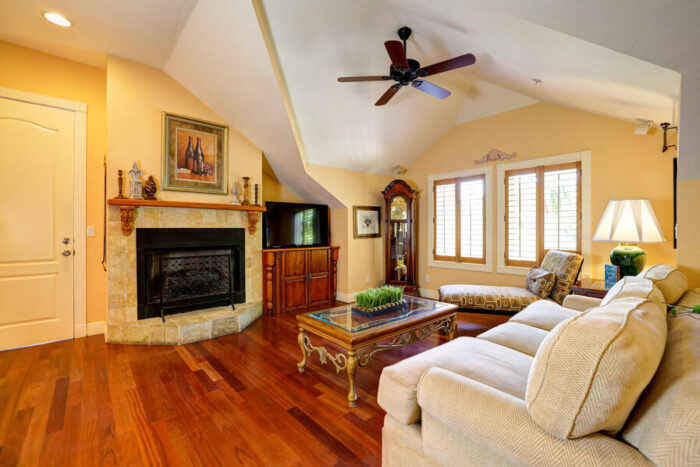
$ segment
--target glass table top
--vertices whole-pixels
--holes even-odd
[[[358,311],[351,310],[354,304],[346,305],[332,309],[309,313],[310,316],[321,321],[331,324],[345,330],[353,333],[392,322],[444,308],[446,304],[439,302],[419,298],[410,296],[403,296],[407,303],[400,309],[373,316],[368,316]]]

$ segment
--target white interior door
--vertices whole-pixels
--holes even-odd
[[[0,165],[3,174],[0,178],[0,350],[24,346],[73,337],[74,189],[73,170],[75,130],[75,119],[72,111],[41,105],[0,98]]]

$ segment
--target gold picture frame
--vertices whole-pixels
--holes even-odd
[[[228,171],[228,126],[169,113],[163,112],[163,128],[162,132],[163,142],[163,161],[162,186],[164,190],[181,191],[226,195],[228,191],[227,175]]]
[[[381,207],[377,206],[353,206],[353,238],[376,238],[381,237]]]

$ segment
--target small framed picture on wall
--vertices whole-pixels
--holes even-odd
[[[381,237],[381,223],[380,225],[381,209],[379,206],[353,206],[353,238],[374,238]]]

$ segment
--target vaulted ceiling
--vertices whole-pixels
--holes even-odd
[[[587,30],[577,23],[572,7],[583,19],[586,8],[605,10],[607,2],[595,0],[596,8],[577,0],[537,0],[533,9],[508,0],[353,0],[147,0],[1,0],[0,39],[103,67],[106,54],[118,55],[164,69],[262,149],[281,181],[304,198],[330,202],[328,194],[305,172],[306,163],[383,173],[397,165],[409,165],[454,125],[541,101],[629,120],[676,121],[680,74],[661,66],[657,54],[649,57],[656,65],[593,43],[598,33],[604,44],[614,48],[615,18],[589,14]],[[386,107],[372,105],[388,86],[386,82],[337,83],[337,76],[386,74],[390,63],[382,42],[397,38],[394,31],[405,24],[415,31],[407,43],[408,55],[425,65],[469,52],[478,58],[474,66],[430,77],[430,81],[452,91],[451,97],[441,101],[410,88],[402,89]],[[630,37],[648,43],[650,38],[629,24],[631,15],[650,28],[659,8],[644,12],[637,0],[623,0],[614,4],[615,15],[625,15],[624,50],[645,58],[643,49],[633,47]],[[46,22],[40,14],[49,9],[61,12],[75,23],[70,29],[60,29]],[[661,3],[685,5],[689,0],[670,0]],[[571,31],[591,42],[565,33]]]

